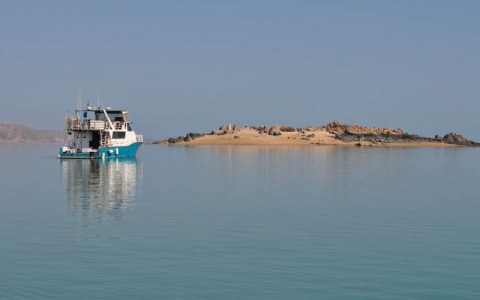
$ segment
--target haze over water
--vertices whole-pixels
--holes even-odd
[[[147,145],[141,149],[137,159],[97,161],[59,161],[54,158],[58,146],[51,144],[0,144],[0,299],[7,299],[316,299],[476,299],[480,298],[480,192],[478,185],[480,159],[476,148],[418,148],[384,149],[325,147],[177,147]]]

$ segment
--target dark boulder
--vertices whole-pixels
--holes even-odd
[[[187,136],[188,138],[189,136],[192,140],[203,136],[206,134],[196,133],[190,132],[192,133],[188,133]]]
[[[480,144],[464,138],[462,135],[452,132],[453,133],[449,133],[444,136],[443,141],[444,142],[448,144],[460,145],[467,146],[480,146]]]
[[[282,134],[281,131],[281,126],[273,126],[268,130],[268,134],[274,136],[280,136]]]
[[[176,138],[172,137],[167,140],[169,144],[173,144],[177,143],[182,142],[184,141],[184,137],[182,136],[180,136]]]
[[[290,127],[283,127],[283,125],[280,129],[280,131],[285,132],[296,132],[297,130],[296,128]]]
[[[279,136],[283,134],[279,131],[274,131],[270,130],[269,133],[269,135],[275,136]]]

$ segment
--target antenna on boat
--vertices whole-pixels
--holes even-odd
[[[80,110],[81,108],[81,91],[79,88],[77,91],[77,110]]]
[[[100,99],[99,92],[97,89],[97,107],[100,107]]]

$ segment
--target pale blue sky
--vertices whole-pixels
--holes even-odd
[[[386,1],[0,1],[0,119],[42,128],[63,128],[64,112],[75,107],[77,88],[82,88],[84,102],[95,99],[98,89],[103,103],[113,107],[129,109],[138,131],[149,137],[158,138],[183,134],[189,131],[208,131],[224,123],[242,125],[279,124],[295,126],[320,125],[333,120],[375,126],[401,127],[409,131],[431,136],[453,130],[480,141],[480,1]]]

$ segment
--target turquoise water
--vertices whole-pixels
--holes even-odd
[[[322,147],[291,148],[273,147],[174,147],[148,145],[139,150],[138,159],[104,161],[59,161],[54,158],[58,146],[53,144],[0,144],[0,299],[480,299],[480,149],[382,149]]]

